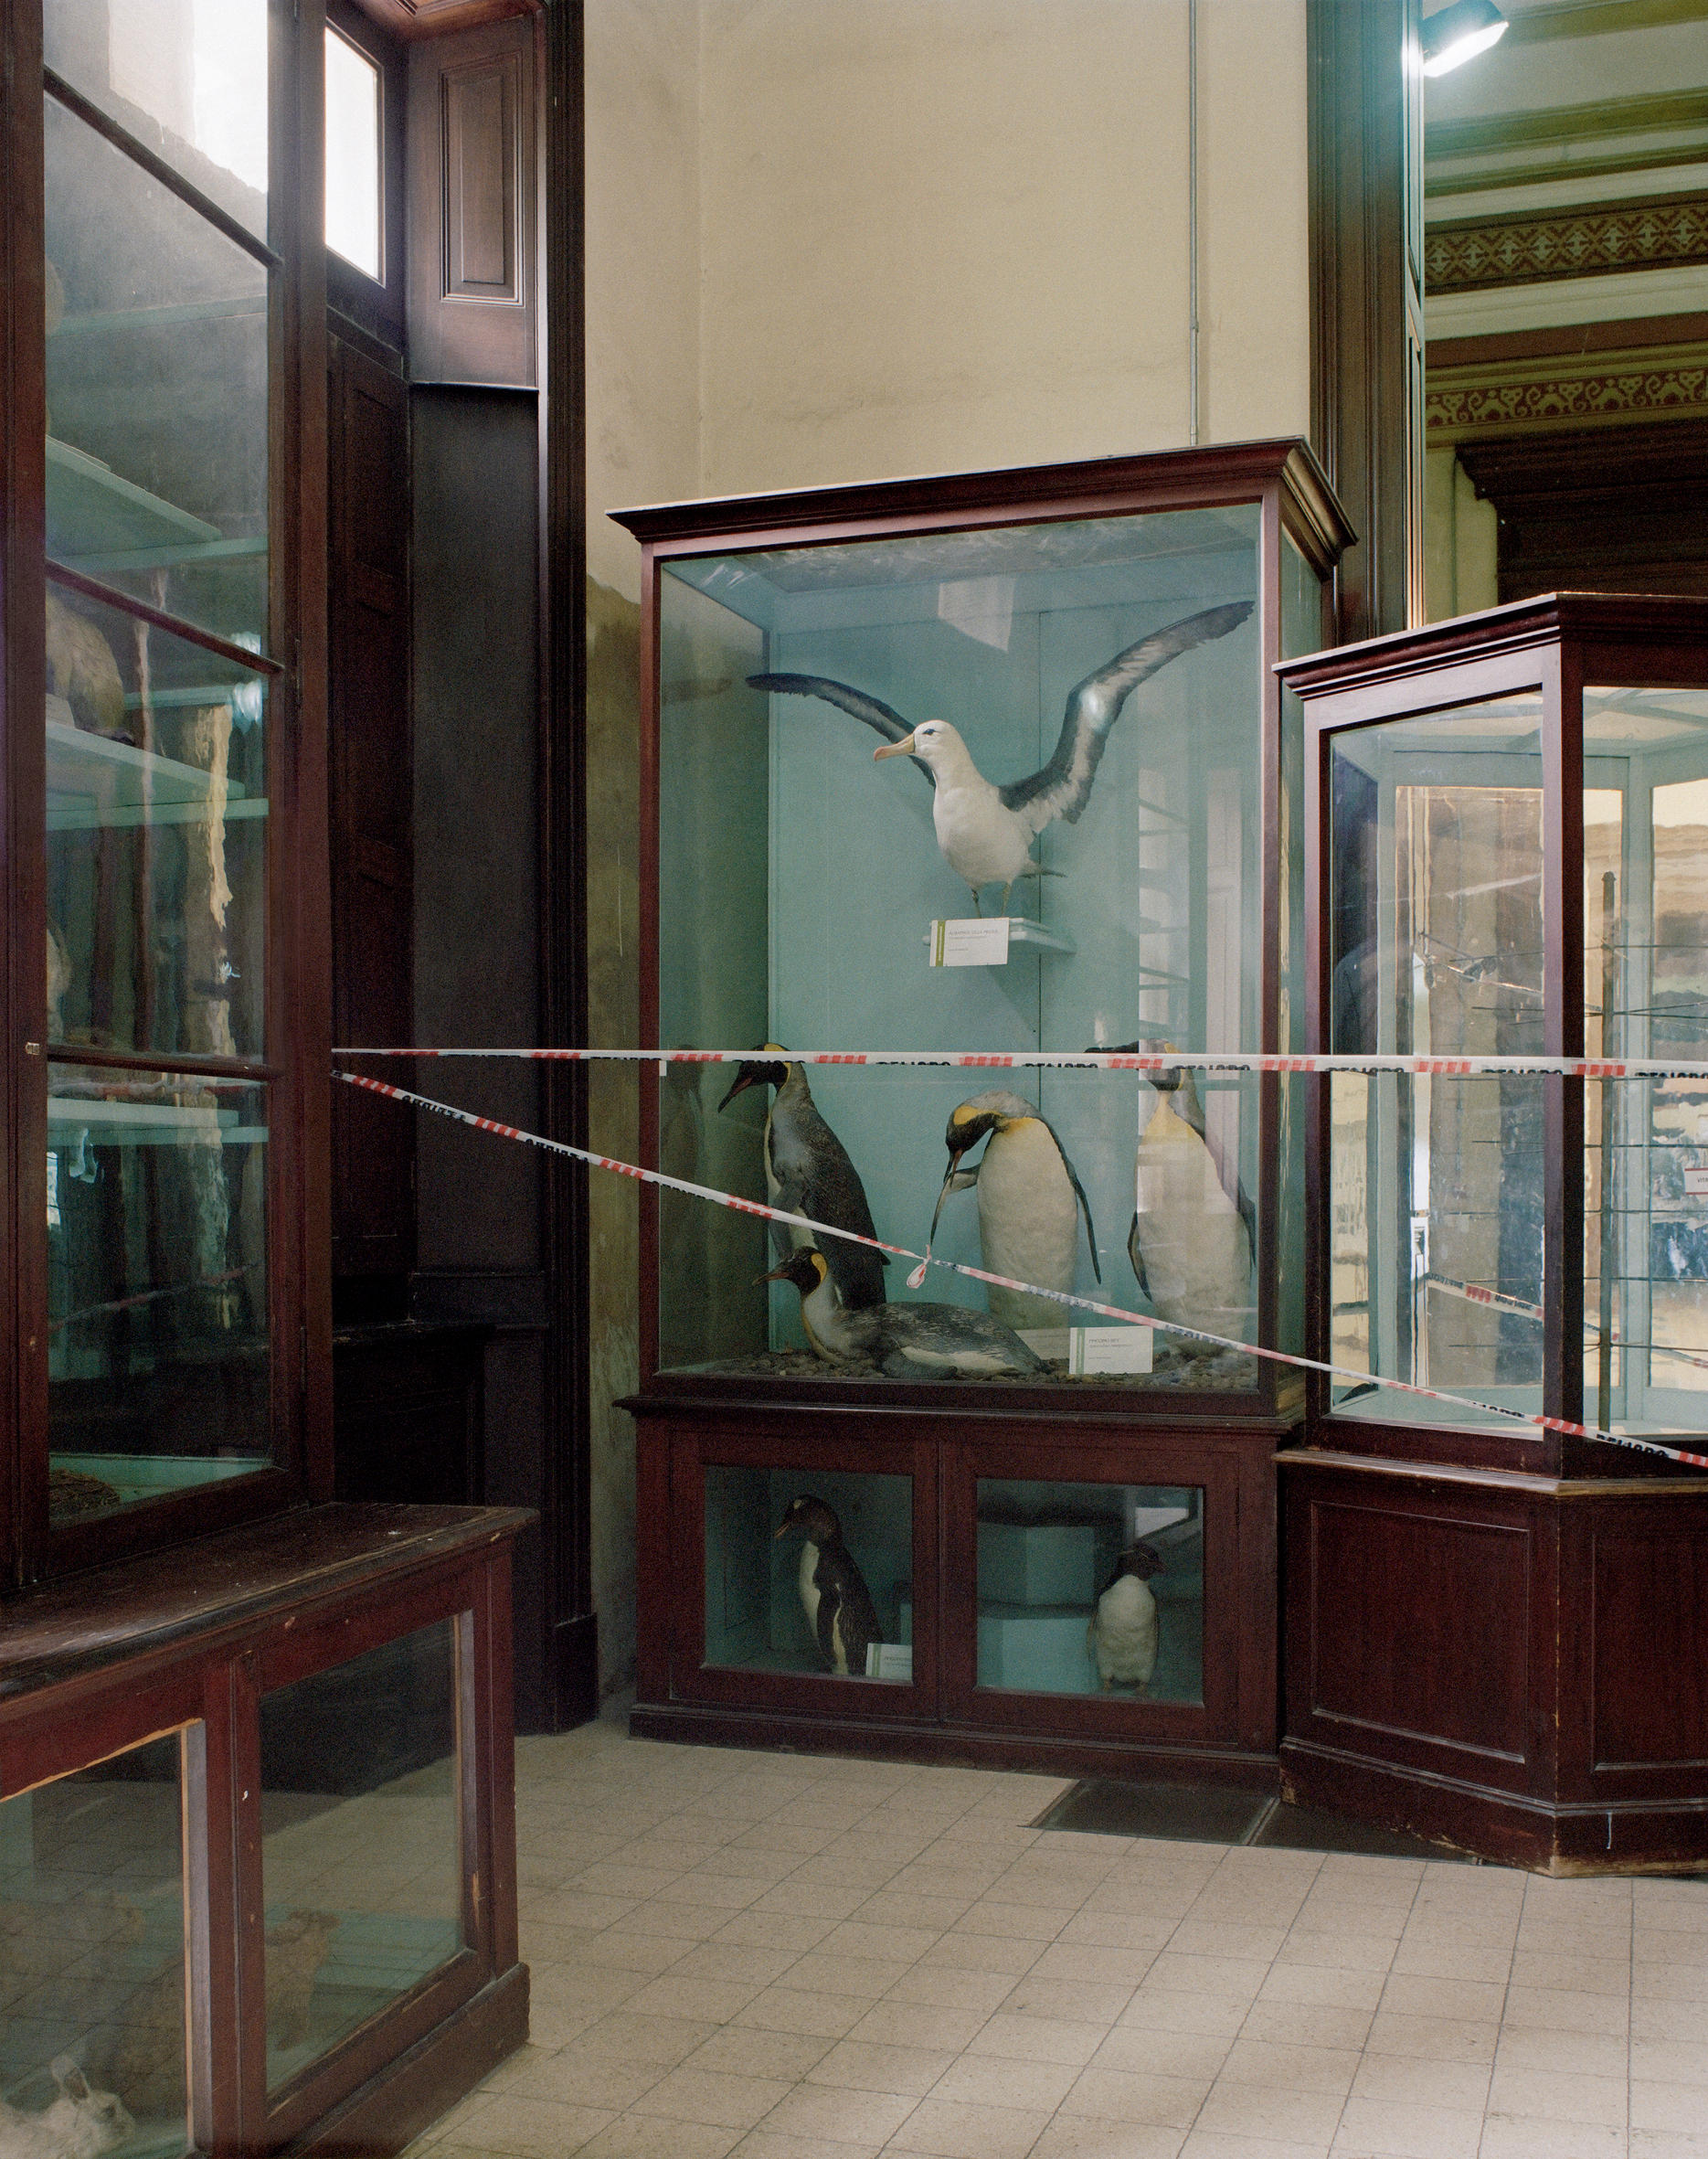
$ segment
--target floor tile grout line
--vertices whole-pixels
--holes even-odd
[[[1369,2038],[1394,1975],[1393,1966],[1412,1920],[1416,1914],[1420,1898],[1428,1877],[1427,1861],[1420,1871],[1390,1956],[1388,1963],[1360,2053],[1360,2060],[1337,2119],[1335,2129],[1329,2141],[1331,2156],[1341,2135],[1364,2060],[1368,2058]]]

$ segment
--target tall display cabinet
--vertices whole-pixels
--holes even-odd
[[[1283,1781],[1294,1794],[1544,1869],[1701,1864],[1708,1854],[1708,1712],[1700,1642],[1708,1582],[1708,1474],[1618,1439],[1703,1454],[1708,1351],[1708,1093],[1696,1074],[1618,1078],[1622,1060],[1704,1060],[1704,846],[1708,844],[1708,602],[1561,593],[1321,654],[1281,669],[1307,707],[1312,1047],[1351,1055],[1440,1059],[1437,1070],[1345,1072],[1312,1081],[1313,1353],[1337,1368],[1314,1386],[1306,1443],[1283,1456],[1287,1696]],[[1476,1057],[1606,1060],[1609,1076],[1456,1069]],[[1381,1378],[1438,1391],[1446,1401],[1375,1385]]]
[[[527,1977],[515,1951],[508,1554],[525,1516],[499,1509],[332,1506],[327,1190],[326,335],[321,175],[324,9],[314,0],[221,0],[217,7],[7,0],[0,7],[0,630],[5,941],[0,1307],[0,2100],[29,2115],[64,2093],[120,2153],[392,2150],[525,2034]]]
[[[1348,529],[1306,447],[1277,442],[617,513],[643,544],[642,1045],[755,1051],[743,1065],[642,1067],[643,1159],[673,1175],[925,1250],[1221,1337],[1222,1348],[933,1271],[922,1289],[833,1238],[805,1253],[751,1217],[669,1191],[643,1195],[639,1470],[640,1732],[970,1759],[1274,1776],[1274,1452],[1303,1406],[1284,1371],[1241,1348],[1301,1339],[1300,1126],[1272,1081],[1029,1066],[1040,1052],[1293,1046],[1302,1039],[1301,727],[1271,666],[1324,637],[1324,590]],[[789,1049],[918,1052],[927,1062],[868,1068],[790,1065]],[[979,1053],[1000,1070],[931,1065],[940,1051]],[[1106,1632],[1087,1632],[1119,1575]],[[1140,1638],[1119,1647],[1119,1604]]]

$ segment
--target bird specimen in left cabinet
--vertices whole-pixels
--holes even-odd
[[[1101,1686],[1106,1691],[1118,1683],[1145,1689],[1153,1675],[1159,1650],[1158,1602],[1148,1582],[1163,1570],[1164,1561],[1152,1546],[1140,1541],[1122,1553],[1117,1575],[1099,1597],[1087,1633],[1087,1651],[1096,1663]]]
[[[802,1065],[790,1061],[780,1045],[767,1043],[759,1058],[737,1066],[737,1077],[718,1107],[723,1111],[748,1088],[769,1084],[776,1093],[765,1122],[763,1147],[768,1199],[774,1207],[871,1239],[876,1234],[863,1183],[843,1145],[815,1106]],[[884,1254],[837,1237],[826,1239],[825,1259],[841,1303],[852,1310],[884,1303]],[[811,1231],[780,1225],[773,1231],[780,1252],[816,1244]]]
[[[46,601],[47,686],[49,697],[64,699],[71,720],[79,729],[126,741],[124,692],[119,669],[107,639],[96,624],[64,602],[50,586]]]
[[[797,1533],[804,1538],[798,1577],[799,1590],[808,1625],[833,1672],[840,1676],[865,1676],[868,1647],[883,1639],[874,1602],[860,1569],[843,1541],[839,1517],[824,1501],[809,1494],[794,1497],[776,1532],[774,1541]]]
[[[1086,677],[1068,695],[1060,737],[1048,762],[1026,778],[998,786],[981,775],[960,730],[945,721],[932,718],[913,727],[882,701],[829,677],[807,674],[765,673],[748,677],[750,685],[769,691],[820,697],[857,718],[886,738],[874,759],[907,756],[927,771],[934,785],[933,823],[940,852],[971,891],[975,912],[981,912],[981,891],[991,883],[1003,886],[999,914],[1006,914],[1013,883],[1044,873],[1031,853],[1037,835],[1057,819],[1075,824],[1086,807],[1109,735],[1131,691],[1174,659],[1237,628],[1252,612],[1249,601],[1206,609],[1141,639]]]
[[[1253,1238],[1245,1194],[1230,1198],[1204,1135],[1204,1118],[1188,1071],[1156,1074],[1157,1105],[1139,1140],[1135,1169],[1135,1208],[1128,1250],[1140,1286],[1161,1318],[1222,1336],[1237,1332],[1248,1311]]]
[[[62,2053],[48,2065],[59,2093],[43,2113],[23,2112],[0,2099],[0,2159],[95,2159],[128,2142],[135,2134],[136,2123],[116,2094],[90,2086],[75,2059]]]
[[[849,1311],[841,1304],[822,1251],[811,1248],[795,1250],[788,1260],[760,1280],[788,1282],[800,1292],[802,1324],[813,1353],[828,1364],[875,1363],[886,1377],[926,1378],[1043,1372],[1045,1365],[1017,1335],[987,1313],[964,1306],[934,1303],[896,1303]]]
[[[986,1269],[1047,1290],[1072,1292],[1077,1271],[1079,1216],[1083,1213],[1095,1275],[1101,1282],[1095,1231],[1083,1186],[1056,1133],[1031,1101],[1001,1089],[972,1097],[953,1109],[945,1133],[949,1162],[930,1228],[933,1240],[944,1204],[952,1192],[976,1190],[982,1262]],[[1050,1299],[987,1284],[987,1302],[992,1314],[1009,1327],[1059,1328],[1069,1324],[1069,1310]],[[983,1140],[986,1148],[976,1166],[966,1166],[967,1156]]]

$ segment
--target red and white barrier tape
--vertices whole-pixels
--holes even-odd
[[[348,1084],[425,1110],[484,1132],[526,1143],[594,1167],[709,1201],[734,1211],[847,1241],[946,1270],[986,1284],[1031,1294],[1115,1321],[1204,1343],[1215,1347],[1439,1402],[1459,1409],[1474,1409],[1531,1427],[1657,1454],[1671,1461],[1708,1469],[1708,1455],[1602,1430],[1562,1419],[1527,1413],[1476,1399],[1238,1341],[1132,1312],[1070,1292],[1047,1289],[960,1262],[925,1256],[907,1248],[840,1228],[809,1218],[553,1140],[363,1075],[340,1072],[334,1076]]]
[[[1177,1069],[1283,1075],[1384,1072],[1446,1078],[1560,1075],[1587,1080],[1680,1079],[1708,1080],[1708,1061],[1650,1058],[1596,1059],[1494,1054],[1455,1057],[1175,1050],[997,1053],[907,1050],[805,1051],[790,1049],[780,1053],[788,1062],[813,1067],[913,1067],[1006,1070],[1098,1070],[1144,1073]],[[662,1075],[670,1064],[722,1065],[755,1062],[764,1057],[762,1049],[652,1049],[568,1048],[334,1048],[334,1057],[438,1059],[514,1059],[540,1061],[657,1063]]]

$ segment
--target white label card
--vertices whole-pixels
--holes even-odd
[[[933,967],[1000,966],[1009,962],[1010,921],[1008,917],[936,920],[931,924],[930,963]]]
[[[1152,1371],[1154,1335],[1151,1328],[1117,1324],[1095,1328],[1075,1327],[1072,1332],[1069,1368],[1073,1376],[1083,1376],[1108,1373],[1144,1374]]]
[[[1683,1171],[1683,1176],[1685,1196],[1692,1198],[1708,1198],[1708,1166],[1686,1166]]]
[[[913,1655],[911,1644],[875,1643],[868,1644],[866,1654],[866,1677],[910,1684],[913,1677]]]

